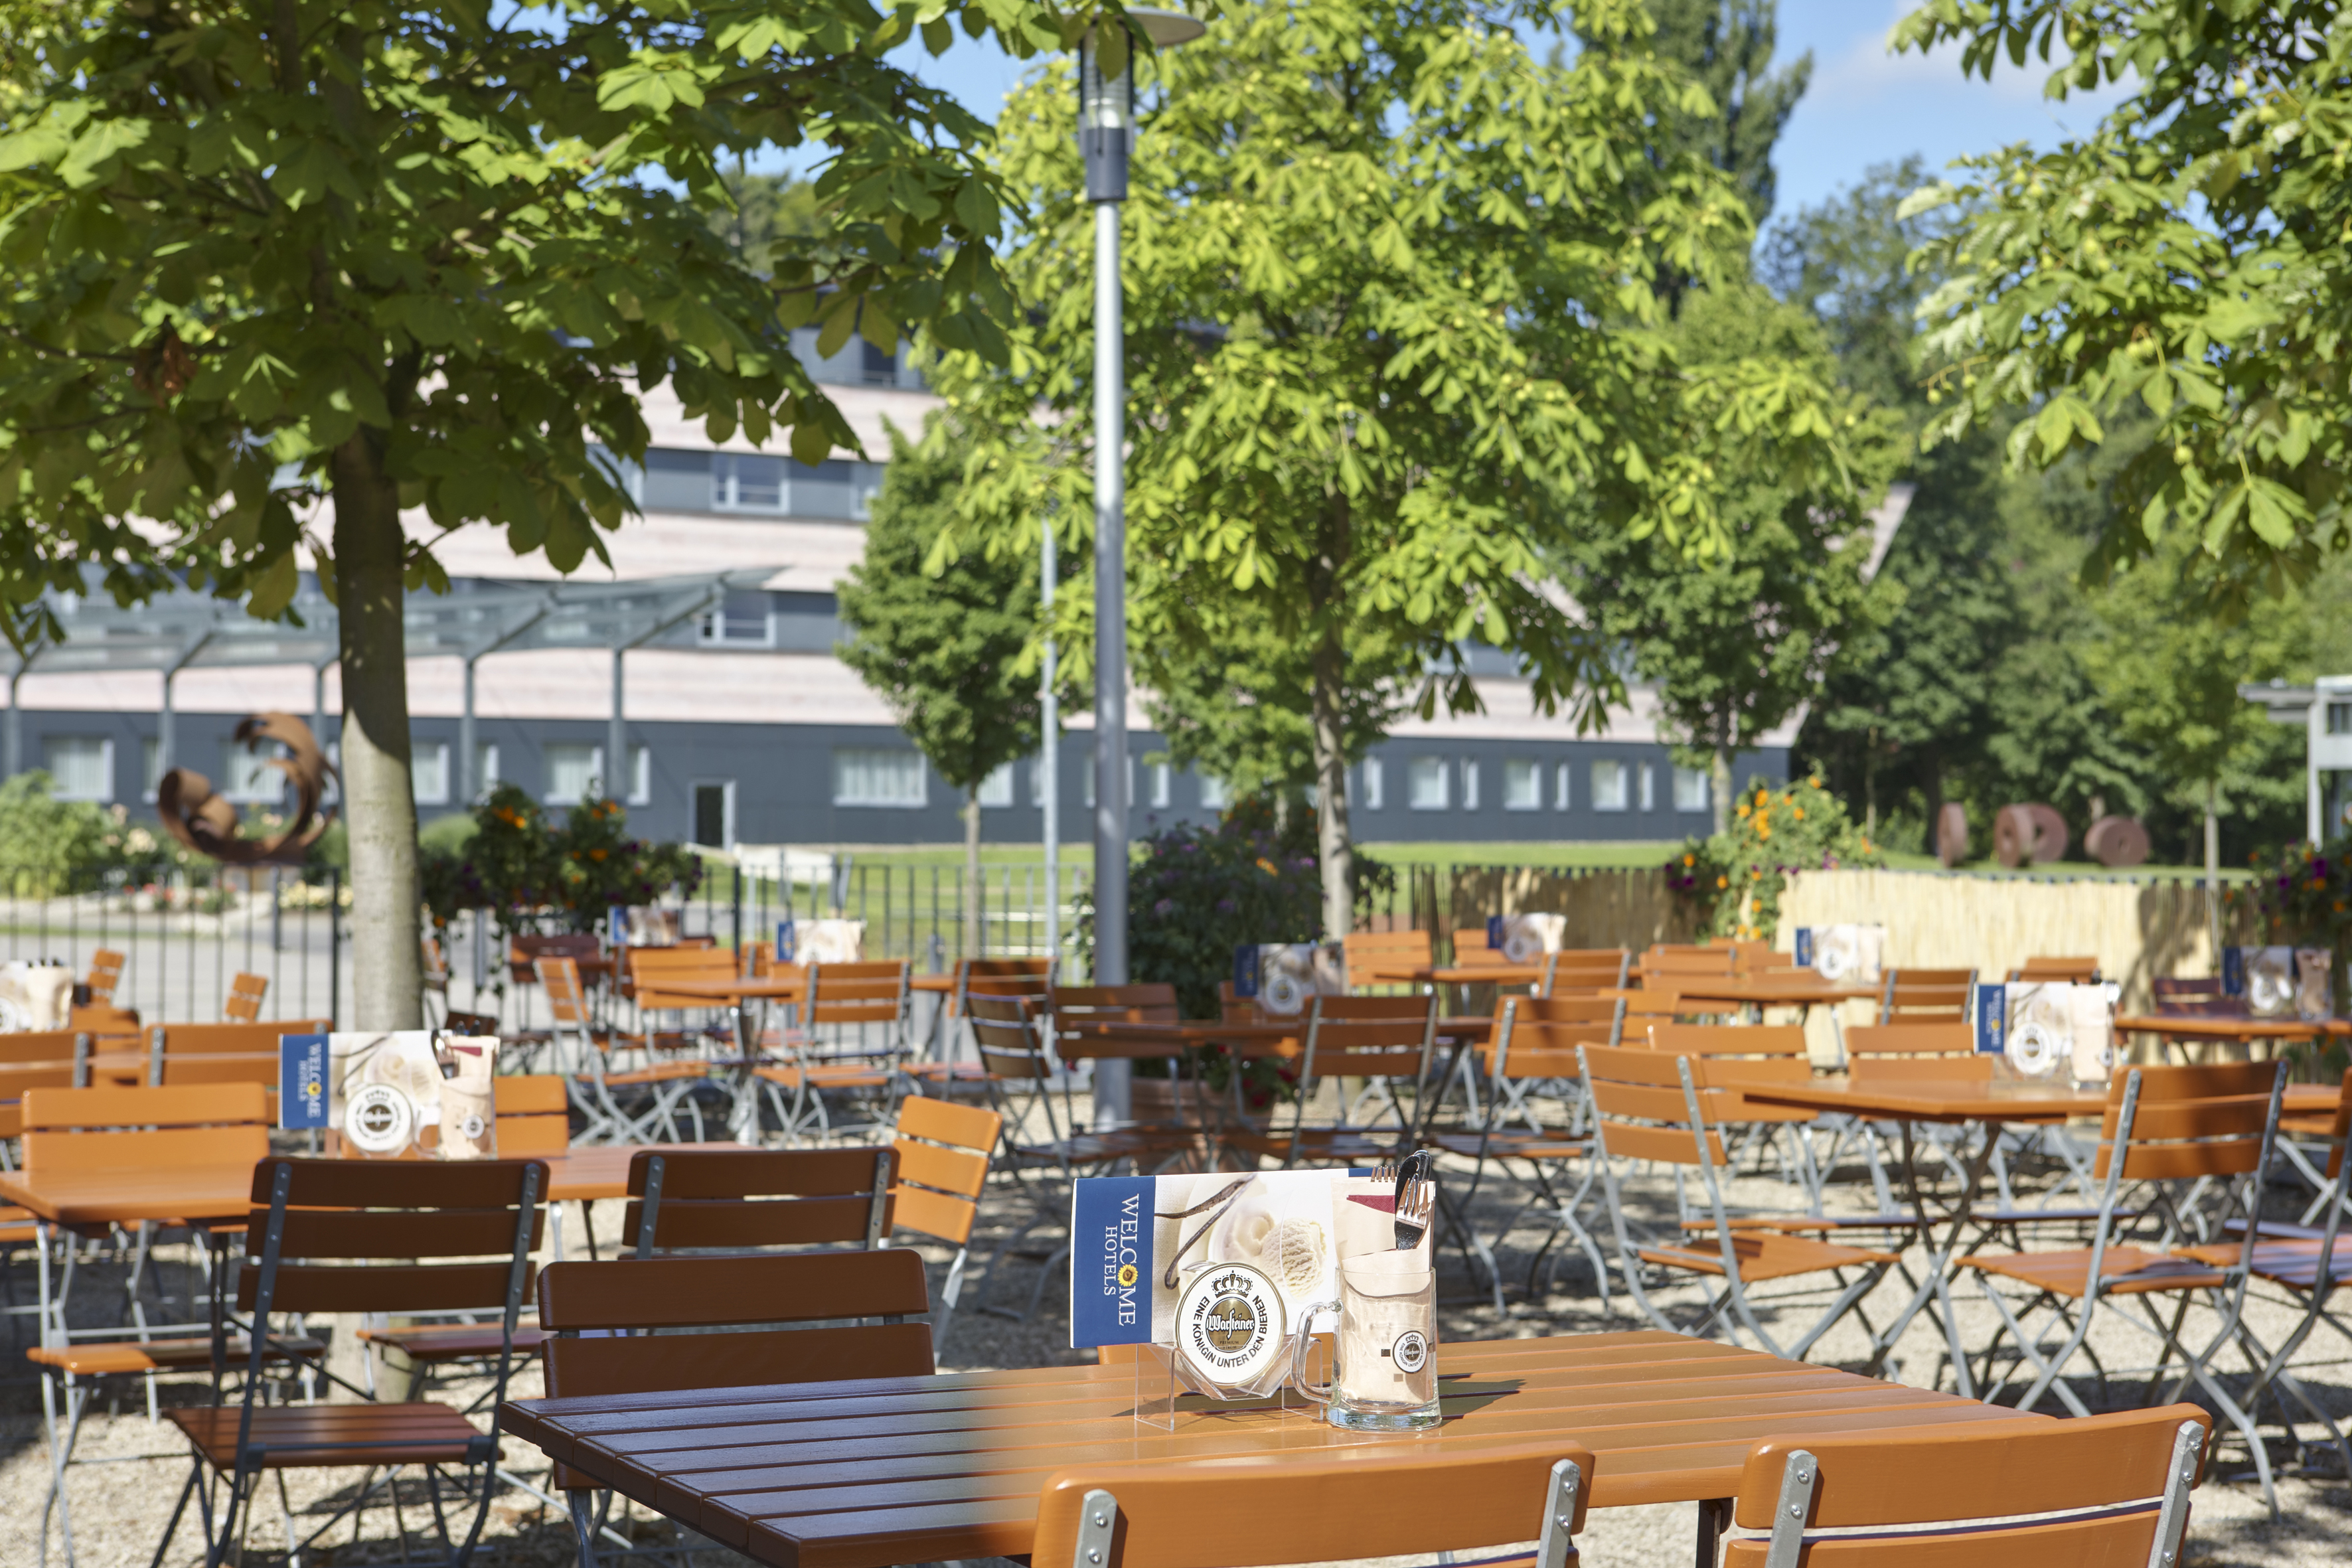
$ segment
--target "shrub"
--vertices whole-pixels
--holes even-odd
[[[699,858],[681,845],[649,845],[625,836],[625,810],[617,803],[587,797],[557,826],[525,791],[511,784],[498,786],[475,811],[473,832],[462,837],[445,830],[420,845],[421,899],[436,924],[446,924],[459,910],[485,910],[506,937],[535,929],[542,913],[556,912],[575,931],[593,931],[614,905],[649,905],[672,887],[689,896],[702,875]]]
[[[1696,910],[1704,937],[1772,941],[1777,933],[1780,899],[1791,873],[1805,869],[1885,866],[1884,855],[1851,819],[1843,802],[1815,775],[1776,789],[1758,779],[1737,800],[1732,825],[1726,833],[1688,840],[1665,865],[1669,884],[1678,900]]]
[[[55,780],[46,771],[35,769],[0,782],[0,882],[12,896],[44,897],[88,889],[107,872],[136,867],[168,865],[173,858],[160,832],[131,825],[124,807],[54,798]]]
[[[2326,948],[2340,953],[2352,931],[2352,835],[2318,846],[2299,844],[2256,851],[2248,858],[2253,875],[2249,883],[2228,889],[2224,901],[2232,913],[2250,919],[2264,943]]]

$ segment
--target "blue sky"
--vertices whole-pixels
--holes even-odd
[[[1955,50],[1931,58],[1887,53],[1886,36],[1910,6],[1898,0],[1780,0],[1780,58],[1786,61],[1810,49],[1815,58],[1812,84],[1787,128],[1778,152],[1780,214],[1816,205],[1859,178],[1868,166],[1917,153],[1937,168],[1957,156],[2021,141],[2046,147],[2070,133],[2086,133],[2119,93],[2053,103],[2041,96],[2046,68],[2035,58],[2023,69],[2001,68],[1990,82],[1961,76]],[[1027,67],[960,36],[957,46],[935,60],[916,43],[905,47],[899,58],[926,79],[952,92],[975,112],[992,121],[1004,94]]]

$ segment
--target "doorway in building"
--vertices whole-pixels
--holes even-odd
[[[699,781],[692,785],[692,839],[697,846],[723,849],[731,847],[735,835],[734,811],[735,800],[734,781]]]

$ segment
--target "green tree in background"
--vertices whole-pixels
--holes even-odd
[[[1678,738],[1681,761],[1707,769],[1717,834],[1731,826],[1734,760],[1815,696],[1825,671],[1850,639],[1870,639],[1890,606],[1887,595],[1866,594],[1862,574],[1874,539],[1865,504],[1875,500],[1901,451],[1892,416],[1853,410],[1846,416],[1852,481],[1821,490],[1744,477],[1724,484],[1723,515],[1733,538],[1725,556],[1696,563],[1656,539],[1636,539],[1601,529],[1591,529],[1567,552],[1565,578],[1605,637],[1629,649],[1636,673],[1657,683],[1665,724]],[[1837,370],[1811,315],[1748,284],[1726,283],[1687,296],[1675,330],[1680,358],[1693,366],[1765,359],[1790,364],[1828,382]]]
[[[2127,409],[2145,408],[2157,428],[2116,475],[2116,500],[2095,542],[2091,565],[2101,573],[2143,558],[2183,562],[2225,606],[2279,593],[2352,540],[2343,511],[2344,476],[2352,466],[2352,400],[2342,348],[2352,310],[2352,16],[2333,0],[2123,0],[2091,7],[2063,0],[1929,0],[1895,30],[1898,47],[1959,47],[1964,68],[1989,76],[1998,59],[2063,56],[2045,86],[2054,99],[2126,79],[2131,90],[2094,132],[2040,154],[2021,144],[1967,160],[1960,179],[1923,191],[1918,205],[1957,204],[1962,219],[1931,247],[1931,265],[1950,280],[1930,301],[1940,388],[1951,405],[1937,433],[1958,437],[2004,408],[2031,409],[2008,443],[2014,462],[2046,468],[2077,448],[2101,446]]]
[[[1667,270],[1712,275],[1752,230],[1732,181],[1695,153],[1650,163],[1646,126],[1659,114],[1704,112],[1706,97],[1645,49],[1651,18],[1633,0],[1591,0],[1573,8],[1576,28],[1610,45],[1549,68],[1534,60],[1511,24],[1551,19],[1550,7],[1321,0],[1231,10],[1205,39],[1159,62],[1160,91],[1146,101],[1127,217],[1129,609],[1139,681],[1156,687],[1165,657],[1234,643],[1237,627],[1270,626],[1286,651],[1266,668],[1307,671],[1326,931],[1349,930],[1352,844],[1347,777],[1352,694],[1396,668],[1356,653],[1394,647],[1442,673],[1414,679],[1423,707],[1476,700],[1456,651],[1473,637],[1520,655],[1538,709],[1590,715],[1619,689],[1604,641],[1545,592],[1543,578],[1572,525],[1722,548],[1732,531],[1715,506],[1718,473],[1755,471],[1828,492],[1843,482],[1843,399],[1797,365],[1766,360],[1682,366],[1648,280]],[[1069,82],[1060,69],[1017,92],[999,123],[1001,167],[1029,216],[1007,266],[1037,316],[1018,329],[1008,374],[950,356],[940,384],[983,431],[1018,432],[1042,405],[1063,439],[1080,439],[1090,398],[1094,216],[1083,199]],[[1045,489],[1067,519],[1092,517],[1086,462],[1050,462],[1042,437],[984,441],[969,471],[970,545],[1027,555]],[[1070,593],[1062,646],[1087,647],[1092,594]]]
[[[828,218],[818,205],[814,184],[790,174],[746,173],[740,162],[736,170],[722,176],[727,200],[723,206],[705,212],[709,222],[747,268],[764,275],[772,272],[781,254],[788,258],[793,243],[817,239],[825,233]]]
[[[1810,81],[1813,62],[1809,51],[1777,71],[1772,68],[1777,42],[1777,0],[1644,0],[1655,30],[1634,45],[1679,68],[1707,94],[1705,107],[1667,107],[1651,116],[1645,158],[1652,169],[1662,174],[1686,157],[1696,156],[1729,177],[1757,225],[1763,224],[1775,205],[1778,185],[1771,153]],[[1626,46],[1621,37],[1579,24],[1579,42],[1583,50],[1607,52]],[[1659,290],[1675,308],[1695,279],[1688,271],[1669,269],[1659,276]]]
[[[839,614],[852,634],[838,654],[888,705],[897,721],[944,781],[965,796],[964,952],[980,952],[980,787],[992,773],[1029,754],[1039,742],[1043,710],[1035,678],[1023,673],[1023,655],[1039,622],[1041,589],[1034,562],[1019,554],[971,552],[926,563],[953,519],[971,444],[951,422],[934,414],[918,445],[891,430],[892,456],[871,509],[862,558],[838,587]]]
[[[993,183],[972,150],[985,127],[884,56],[919,26],[936,53],[959,24],[1020,55],[1063,46],[1077,16],[1010,0],[877,12],[849,0],[722,0],[693,9],[627,1],[501,14],[480,0],[313,0],[189,8],[124,0],[45,37],[28,94],[6,104],[0,130],[0,607],[16,643],[54,627],[39,595],[102,588],[127,604],[183,580],[274,617],[289,606],[306,546],[340,612],[344,710],[341,763],[353,875],[358,1026],[379,1030],[419,1022],[418,881],[402,593],[446,582],[432,548],[443,532],[486,521],[564,573],[582,565],[630,510],[593,448],[641,460],[647,438],[636,398],[667,381],[714,437],[784,438],[804,462],[856,444],[848,425],[789,351],[788,328],[815,321],[827,354],[860,332],[887,350],[910,327],[971,353],[994,353],[1008,308],[989,254],[1000,223]],[[721,165],[763,145],[790,148],[821,140],[823,231],[772,247],[765,277],[747,267],[695,210],[726,206]]]

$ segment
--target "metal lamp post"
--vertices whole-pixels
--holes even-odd
[[[1124,375],[1119,208],[1127,195],[1129,158],[1135,125],[1131,50],[1126,67],[1111,77],[1101,71],[1096,33],[1088,31],[1080,49],[1078,129],[1088,199],[1094,205],[1096,245],[1095,406],[1094,410],[1096,641],[1095,680],[1094,984],[1122,984],[1129,980],[1124,489],[1123,485]],[[1095,1062],[1094,1095],[1097,1127],[1131,1121],[1131,1064],[1108,1058]],[[1160,48],[1174,47],[1202,35],[1204,25],[1181,13],[1130,6],[1125,16]]]

